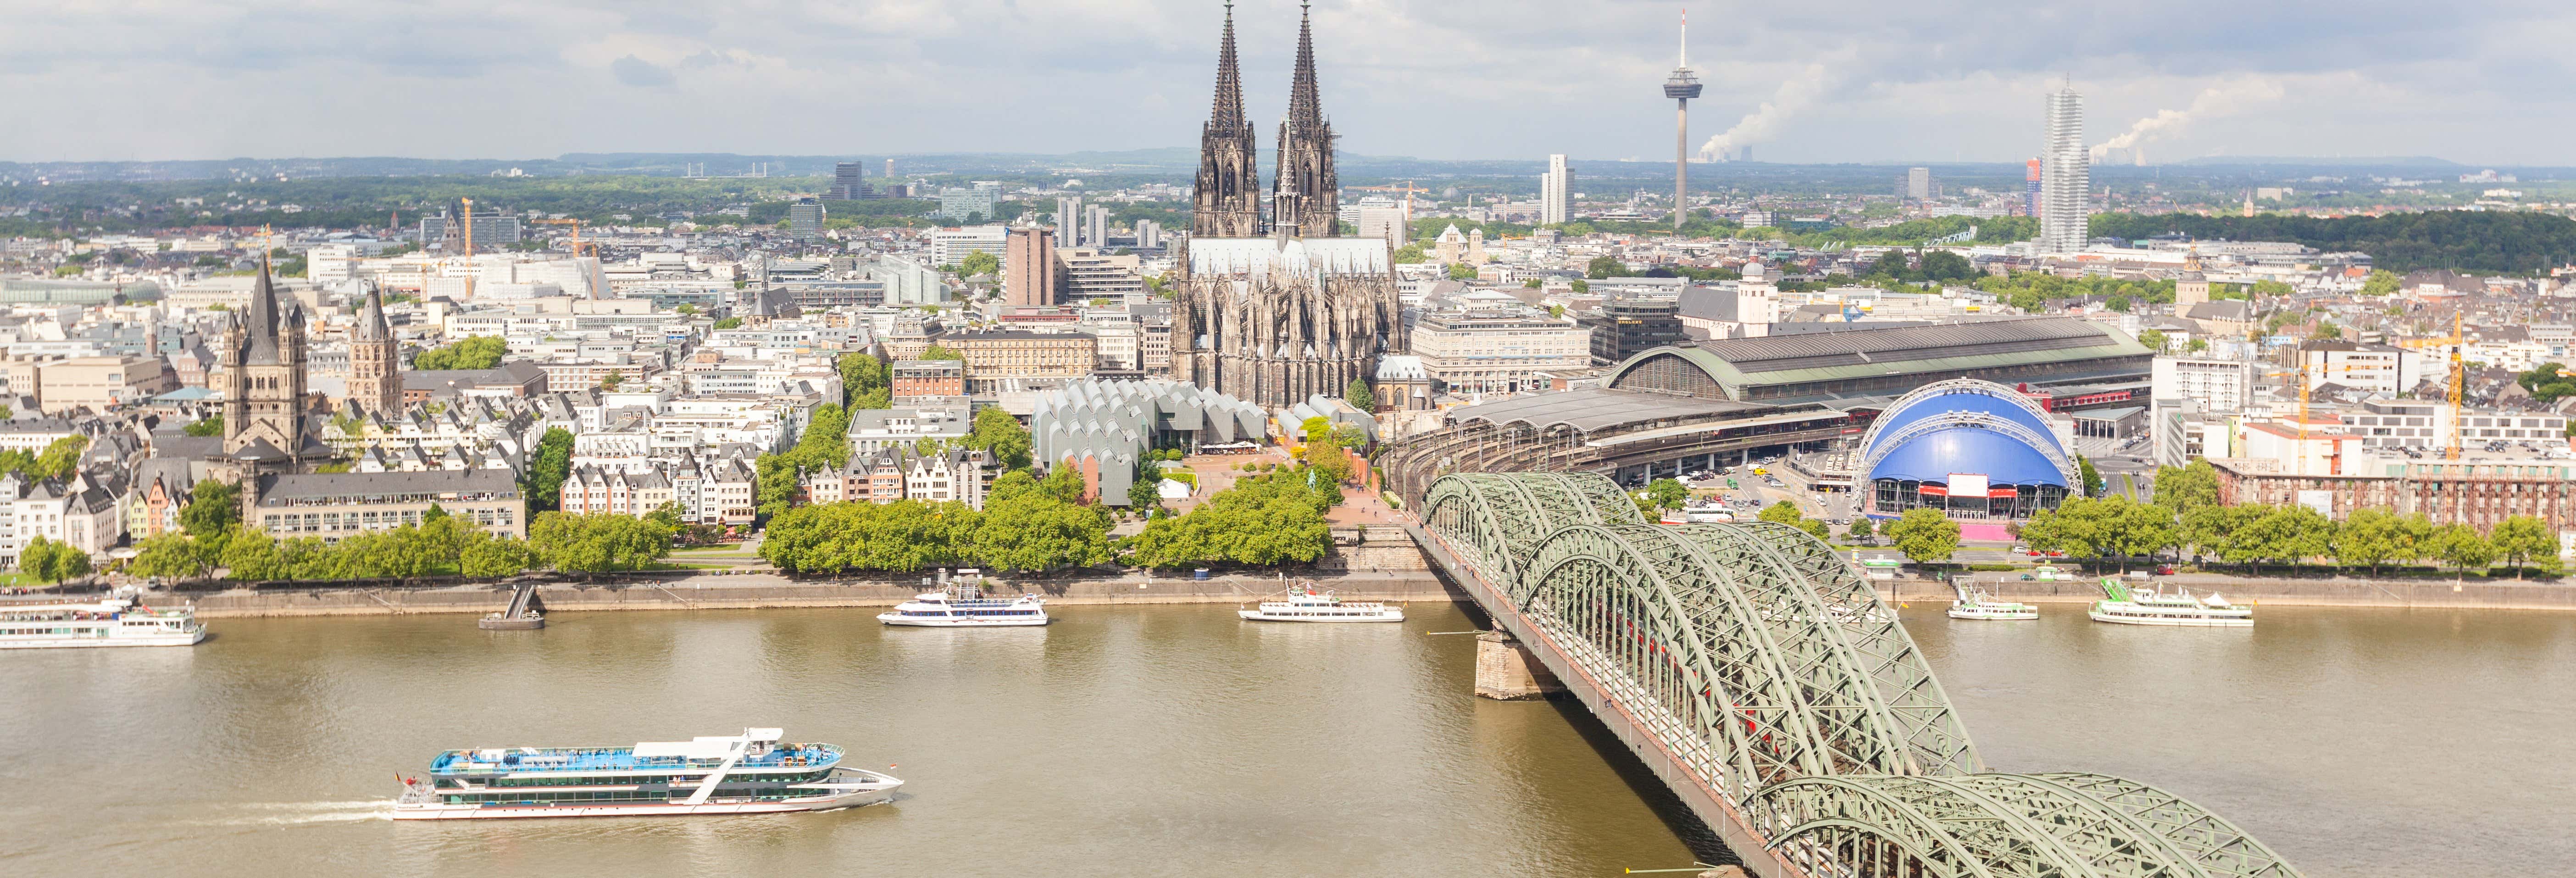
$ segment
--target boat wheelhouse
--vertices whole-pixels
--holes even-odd
[[[1402,610],[1379,602],[1344,602],[1329,591],[1318,593],[1312,583],[1305,583],[1299,590],[1280,600],[1261,601],[1256,608],[1237,610],[1242,619],[1256,621],[1306,622],[1403,622],[1405,617]]]
[[[0,648],[59,648],[137,646],[189,646],[205,640],[206,632],[188,607],[156,609],[119,598],[87,603],[0,604]]]
[[[2092,604],[2088,615],[2095,621],[2118,624],[2190,627],[2251,627],[2254,623],[2251,607],[2237,607],[2215,592],[2197,599],[2186,590],[2176,588],[2172,594],[2159,593],[2152,584],[2135,593],[2115,578],[2105,576],[2100,582],[2106,598]]]
[[[434,757],[427,775],[404,779],[404,791],[396,802],[394,819],[438,819],[731,814],[831,810],[889,801],[902,781],[880,773],[841,766],[843,751],[832,744],[782,743],[780,728],[748,728],[739,736],[700,736],[684,742],[646,742],[624,747],[450,749]]]
[[[877,617],[885,625],[921,627],[991,627],[1042,626],[1050,623],[1041,598],[1026,594],[1010,599],[987,596],[976,586],[957,586],[938,591],[922,593]]]

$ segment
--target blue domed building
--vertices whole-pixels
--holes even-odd
[[[1863,476],[1870,515],[1894,516],[1919,507],[1939,509],[1954,517],[1970,519],[2025,519],[2036,511],[2055,508],[2080,485],[2076,457],[2046,411],[2014,389],[1987,381],[1954,378],[1917,388],[1890,405],[1875,420],[1859,444],[1853,471]]]

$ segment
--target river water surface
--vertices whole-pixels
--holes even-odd
[[[1241,624],[1228,606],[1069,607],[1045,630],[886,630],[862,609],[561,614],[544,632],[480,632],[468,616],[211,620],[216,636],[198,648],[0,652],[0,873],[15,875],[522,875],[541,876],[914,874],[1087,876],[1598,875],[1687,864],[1707,844],[1644,774],[1572,703],[1494,703],[1471,697],[1474,646],[1469,617],[1450,605],[1423,604],[1400,626]],[[2205,803],[2250,828],[2310,874],[2564,875],[2575,860],[2576,777],[2563,741],[2576,722],[2576,615],[2267,608],[2256,631],[2146,630],[2084,623],[2078,606],[2051,606],[2040,623],[1954,623],[1920,604],[1905,615],[1997,770],[2095,770],[2146,780]],[[398,823],[385,819],[396,778],[450,747],[625,744],[767,727],[849,748],[851,761],[907,780],[895,804],[841,812],[737,817]]]

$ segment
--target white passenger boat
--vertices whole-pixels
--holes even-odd
[[[878,615],[878,620],[887,625],[927,627],[975,627],[1044,626],[1050,621],[1043,607],[1044,600],[1028,594],[1010,599],[985,596],[977,587],[965,586],[918,594],[915,599],[898,604],[893,610]]]
[[[156,609],[119,598],[87,603],[0,604],[0,649],[192,645],[206,639],[204,625],[193,619],[193,610],[186,607]]]
[[[1976,620],[2034,620],[2038,618],[2037,606],[2015,602],[2000,601],[1967,579],[1953,580],[1953,585],[1958,597],[1947,613],[1950,618]]]
[[[403,778],[404,791],[396,800],[393,819],[474,819],[592,816],[699,815],[831,810],[889,801],[903,782],[885,774],[840,766],[843,750],[830,744],[783,744],[780,728],[750,728],[736,736],[705,736],[682,742],[646,742],[624,747],[450,749],[435,757],[426,776]]]
[[[1261,601],[1256,608],[1238,610],[1238,615],[1244,620],[1294,622],[1403,622],[1404,615],[1401,609],[1378,602],[1345,602],[1328,591],[1319,593],[1309,584],[1283,599]]]
[[[2188,591],[2176,588],[2173,594],[2161,594],[2152,585],[2134,593],[2115,578],[2105,577],[2100,582],[2107,598],[2091,605],[2089,617],[2098,622],[2139,625],[2211,627],[2251,627],[2254,623],[2251,608],[2235,606],[2216,593],[2196,599]]]

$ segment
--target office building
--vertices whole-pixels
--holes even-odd
[[[2251,401],[2256,371],[2251,361],[2229,359],[2157,356],[2151,366],[2152,398],[2156,400],[2194,400],[2202,406],[2201,411],[2221,414],[2242,412]]]
[[[968,393],[983,396],[1009,391],[1061,386],[1064,382],[1088,376],[1096,369],[1098,341],[1093,336],[1080,333],[1046,333],[1012,330],[963,333],[947,333],[935,338],[937,344],[960,355],[965,365]]]
[[[1900,195],[1909,200],[1920,201],[1929,200],[1934,197],[1933,179],[1929,167],[1914,167],[1907,170]]]
[[[2045,149],[2043,153],[2039,251],[2051,253],[2074,253],[2082,250],[2089,239],[2089,151],[2083,140],[2083,107],[2081,95],[2068,86],[2048,96]]]
[[[459,245],[448,248],[451,252],[462,251],[463,235],[470,227],[472,245],[485,251],[522,241],[521,221],[518,216],[483,212],[474,213],[470,224],[457,222],[454,215],[443,210],[439,215],[423,217],[418,226],[423,249],[446,246],[449,241],[456,241]]]
[[[958,223],[978,223],[996,221],[998,189],[980,185],[966,188],[953,187],[943,188],[938,195],[940,206],[936,216]]]
[[[1099,248],[1107,246],[1110,210],[1104,206],[1095,205],[1086,207],[1083,213],[1083,238],[1079,246]]]
[[[789,205],[787,215],[790,235],[798,240],[810,241],[820,237],[824,225],[825,209],[820,200],[812,198],[801,198]]]
[[[1084,206],[1082,197],[1077,196],[1066,196],[1057,198],[1057,209],[1055,215],[1055,241],[1061,246],[1069,247],[1082,246],[1086,244],[1082,237]]]
[[[312,536],[331,542],[361,533],[418,524],[433,506],[449,515],[499,536],[523,538],[526,532],[525,502],[514,474],[508,469],[486,469],[359,473],[281,474],[262,476],[249,486],[245,525],[282,539]]]
[[[2026,162],[2026,189],[2024,195],[2024,213],[2028,216],[2037,217],[2041,214],[2040,203],[2043,175],[2041,159],[2031,159]]]
[[[834,183],[826,197],[838,200],[853,200],[877,197],[872,186],[864,179],[864,162],[836,162],[834,177]]]
[[[1040,227],[1019,227],[1010,230],[1003,262],[1003,280],[1006,303],[1017,306],[1037,306],[1052,305],[1059,301],[1062,289],[1063,275],[1058,262],[1055,231]]]
[[[1618,364],[1636,354],[1655,347],[1684,344],[1687,340],[1676,299],[1623,299],[1606,302],[1597,310],[1584,313],[1577,322],[1589,331],[1592,361],[1600,365]]]
[[[967,252],[991,253],[998,257],[1004,256],[1009,230],[997,224],[931,231],[923,236],[930,246],[932,263],[941,266],[956,266]]]
[[[1135,224],[1136,248],[1140,250],[1159,250],[1165,246],[1164,231],[1157,221],[1140,219]]]
[[[1505,393],[1548,388],[1548,374],[1583,370],[1590,364],[1591,334],[1586,328],[1547,317],[1546,313],[1520,307],[1434,312],[1418,317],[1411,330],[1409,348],[1427,374],[1454,393]]]
[[[1568,209],[1570,194],[1571,170],[1567,165],[1567,157],[1563,154],[1551,154],[1548,158],[1548,170],[1540,178],[1541,197],[1540,224],[1545,225],[1561,224],[1568,221]],[[1368,236],[1365,227],[1360,234]]]
[[[1146,292],[1141,273],[1141,259],[1133,254],[1112,254],[1096,246],[1055,251],[1062,275],[1061,302],[1084,303],[1102,300],[1115,304],[1133,303],[1143,299]]]

